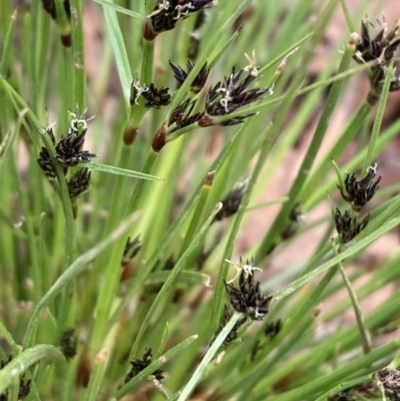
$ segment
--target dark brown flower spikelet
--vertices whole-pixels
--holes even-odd
[[[225,339],[223,343],[225,345],[227,345],[237,339],[239,335],[238,331],[246,322],[248,317],[244,316],[243,318],[238,320]],[[233,315],[230,313],[229,306],[225,304],[223,313],[219,326],[211,343],[212,344],[215,340],[218,335],[223,329],[229,321]]]
[[[66,136],[61,138],[59,142],[56,147],[56,157],[66,171],[67,171],[69,167],[73,167],[78,165],[84,163],[90,162],[92,158],[96,157],[97,155],[88,151],[82,151],[81,149],[85,140],[85,137],[87,132],[87,128],[85,127],[79,132],[78,124],[77,126],[72,123],[70,127]]]
[[[70,167],[74,167],[82,163],[89,163],[93,157],[96,157],[96,154],[81,150],[84,142],[87,131],[86,121],[74,119],[72,120],[66,136],[62,137],[60,141],[55,145],[55,138],[51,127],[47,127],[46,131],[55,147],[56,153],[56,158],[63,168],[64,175],[66,175]],[[55,169],[48,150],[43,146],[37,160],[45,175],[50,179],[55,179],[56,177]]]
[[[26,380],[25,381],[24,376],[20,376],[19,383],[18,401],[19,400],[21,400],[25,398],[29,395],[31,387],[31,380]],[[6,365],[10,363],[13,358],[13,357],[12,353],[5,359],[0,361],[0,370],[2,370]],[[8,390],[4,391],[6,392],[0,393],[0,401],[8,401]]]
[[[37,160],[41,168],[44,172],[46,176],[49,180],[52,180],[56,178],[56,171],[47,148],[43,147],[42,147]],[[55,138],[51,126],[46,129],[47,136],[48,134],[54,146],[55,144]]]
[[[120,387],[127,383],[134,377],[151,364],[152,360],[152,349],[150,348],[145,351],[142,359],[134,359],[130,362],[132,366],[131,370],[129,371]],[[157,369],[152,374],[159,382],[164,378],[163,374],[163,370]]]
[[[231,305],[237,312],[242,313],[252,320],[263,320],[269,311],[269,305],[272,299],[272,295],[264,296],[261,291],[261,285],[259,281],[255,281],[253,272],[243,268],[239,277],[239,289],[224,280],[225,288],[229,296]],[[252,266],[247,261],[247,266]]]
[[[134,264],[133,259],[139,252],[142,246],[140,242],[140,234],[132,240],[128,236],[127,240],[121,261],[121,265],[123,269],[122,274],[121,272],[120,283],[131,278],[132,273]]]
[[[174,73],[174,77],[178,82],[178,89],[183,83],[187,77],[194,67],[194,64],[189,60],[187,60],[187,72],[183,68],[169,60],[169,63]],[[196,94],[200,92],[204,86],[207,80],[210,71],[207,67],[207,62],[202,68],[191,84],[190,89],[192,92]]]
[[[273,322],[268,322],[265,327],[264,329],[264,333],[269,340],[273,340],[276,336],[281,331],[282,327],[282,323],[281,319],[279,319]]]
[[[156,36],[162,32],[174,29],[178,22],[187,18],[192,13],[201,11],[212,6],[216,2],[213,0],[158,0],[154,10],[147,19],[144,30],[143,35],[146,40],[154,40]]]
[[[71,200],[76,198],[87,192],[90,186],[91,174],[90,170],[87,168],[83,168],[74,173],[73,175],[68,181],[67,186],[68,184],[68,189]]]
[[[335,217],[334,217],[336,229],[339,235],[341,244],[345,244],[349,242],[357,236],[361,231],[365,229],[369,221],[370,215],[368,214],[364,219],[360,220],[356,217],[352,217],[350,211],[346,210],[344,214],[340,212],[339,208],[336,208]]]
[[[234,189],[221,201],[223,206],[219,212],[215,216],[212,222],[213,223],[216,221],[220,221],[231,216],[236,214],[238,211],[243,198],[244,193],[247,186],[243,184]]]
[[[247,105],[260,99],[270,89],[263,89],[257,88],[246,90],[256,78],[255,74],[250,71],[243,69],[236,72],[235,66],[231,69],[231,74],[222,81],[211,87],[207,95],[205,103],[205,108],[206,112],[199,122],[199,126],[203,127],[213,125],[229,126],[243,123],[245,119],[257,114],[251,113],[229,119],[219,123],[216,117],[228,115]]]
[[[61,337],[59,345],[63,354],[67,360],[72,358],[76,355],[77,351],[77,337],[73,334],[75,334],[75,330],[74,328],[71,328],[64,330]]]
[[[382,62],[388,63],[393,59],[395,50],[400,44],[400,39],[394,40],[397,34],[399,27],[398,20],[394,25],[392,29],[387,33],[386,22],[381,23],[377,20],[378,24],[382,26],[382,28],[377,34],[374,39],[370,37],[369,30],[369,26],[374,27],[371,22],[366,19],[361,22],[361,38],[358,42],[355,49],[355,53],[353,56],[354,60],[361,64],[382,58]]]
[[[123,265],[130,260],[136,256],[139,252],[142,246],[140,242],[140,235],[137,235],[132,241],[130,236],[128,236],[126,244],[124,249],[123,256],[121,261],[121,265]]]
[[[376,372],[375,376],[377,380],[383,388],[385,396],[389,398],[390,401],[400,401],[400,371],[396,369],[389,368],[385,368]]]
[[[366,176],[362,179],[358,181],[355,176],[355,173],[351,174],[347,174],[344,181],[345,189],[338,185],[338,187],[344,200],[351,204],[354,210],[358,212],[370,201],[375,194],[379,187],[379,183],[382,177],[383,176],[379,176],[374,182],[373,180],[376,175],[376,165],[369,168]]]
[[[141,95],[146,100],[145,107],[158,109],[162,106],[167,106],[170,102],[171,96],[169,93],[169,88],[165,88],[163,87],[159,89],[156,88],[152,82],[149,87],[144,90]]]
[[[396,21],[392,29],[387,34],[386,22],[377,21],[382,28],[377,34],[374,39],[370,37],[369,30],[369,25],[374,26],[367,20],[363,20],[361,24],[361,34],[356,45],[353,57],[357,63],[362,64],[368,62],[372,62],[370,67],[367,72],[370,83],[370,91],[367,100],[372,106],[376,103],[381,93],[388,68],[394,61],[395,50],[400,46],[400,39],[395,39],[399,29],[399,21]],[[391,91],[396,91],[400,89],[400,70],[394,70],[389,89]]]

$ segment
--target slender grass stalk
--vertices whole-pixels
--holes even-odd
[[[370,353],[371,349],[371,342],[370,337],[366,328],[362,311],[355,292],[347,275],[342,263],[339,263],[338,265],[342,277],[347,289],[355,314],[358,326],[362,340],[362,343],[364,354]],[[332,242],[332,246],[335,253],[337,256],[338,252],[336,247]]]
[[[343,80],[332,85],[323,114],[320,119],[311,143],[294,182],[292,185],[288,195],[289,201],[283,204],[280,212],[273,224],[268,233],[264,238],[257,253],[257,259],[263,258],[273,243],[276,233],[280,232],[286,219],[290,211],[298,200],[299,195],[313,164],[327,130],[330,118],[334,110],[340,94],[343,84]],[[338,70],[340,74],[348,68],[354,50],[355,44],[351,39],[348,43],[340,65]]]
[[[371,166],[374,155],[376,145],[379,135],[380,128],[382,121],[384,112],[386,105],[393,73],[393,66],[391,65],[388,70],[385,79],[382,91],[380,98],[379,104],[372,131],[370,140],[369,142],[367,154],[365,158],[362,171],[367,171],[368,167]]]
[[[51,345],[39,344],[41,345],[36,345],[31,348],[26,349],[17,356],[0,371],[0,394],[3,393],[12,382],[14,378],[21,375],[33,365],[42,360],[48,360],[54,363],[62,378],[66,373],[67,367],[65,359],[60,350]]]
[[[86,110],[86,79],[85,58],[85,54],[83,34],[83,4],[82,0],[70,0],[71,13],[73,50],[74,70],[74,104],[78,109],[80,114]]]

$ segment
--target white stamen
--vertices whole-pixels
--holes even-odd
[[[252,276],[254,271],[257,270],[262,272],[262,268],[254,267],[250,264],[243,264],[240,268],[240,263],[236,262],[233,262],[227,259],[224,260],[227,262],[237,270],[237,273],[234,278],[226,282],[229,284],[233,282],[238,278],[242,271],[243,271],[246,279],[249,277],[247,276]]]
[[[249,62],[249,65],[243,68],[244,71],[249,72],[251,76],[257,77],[258,73],[258,71],[256,59],[255,51],[254,48],[251,57],[246,53],[245,52],[245,56]]]
[[[138,105],[138,100],[142,93],[150,91],[149,90],[149,88],[144,85],[142,86],[139,81],[137,76],[136,76],[132,83],[133,88],[135,89],[136,93],[134,101],[135,104]]]
[[[147,18],[150,18],[154,16],[159,14],[160,13],[164,10],[168,10],[170,6],[170,4],[168,0],[162,0],[162,1],[161,5],[160,3],[158,9],[153,11],[150,15],[147,16]]]
[[[369,166],[367,169],[367,173],[368,173],[372,170],[375,175],[377,172],[377,164],[376,162],[373,166]]]
[[[183,16],[187,16],[190,10],[190,9],[194,9],[194,8],[190,2],[180,6],[182,5],[177,5],[175,8],[175,9],[178,13],[178,15],[173,19],[177,20]]]

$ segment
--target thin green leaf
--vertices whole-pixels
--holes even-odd
[[[93,1],[102,5],[106,7],[109,7],[121,13],[138,19],[144,21],[145,19],[144,17],[137,13],[126,8],[120,6],[108,1],[104,0],[93,0]]]
[[[148,174],[136,171],[129,170],[113,166],[97,163],[91,161],[91,162],[82,165],[90,169],[104,172],[116,175],[120,175],[135,178],[153,181],[165,181],[165,179]]]

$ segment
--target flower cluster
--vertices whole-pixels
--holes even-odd
[[[373,104],[378,98],[382,90],[383,85],[388,67],[392,64],[395,52],[400,43],[400,39],[394,40],[398,32],[399,26],[399,21],[396,22],[391,30],[387,33],[386,21],[378,22],[382,27],[374,39],[370,37],[369,30],[369,25],[373,26],[367,19],[361,22],[361,34],[356,44],[353,57],[357,63],[362,64],[373,61],[372,65],[368,71],[368,76],[370,81],[372,94],[370,94],[369,101]],[[400,89],[400,71],[395,71],[390,86],[390,91],[396,91]]]
[[[259,268],[254,267],[247,261],[241,271],[239,278],[239,288],[234,287],[233,285],[224,280],[225,288],[229,296],[231,305],[236,311],[244,314],[244,315],[252,320],[261,320],[265,317],[269,310],[269,305],[272,299],[272,295],[266,296],[262,295],[259,281],[254,281],[254,270]]]
[[[55,147],[56,154],[55,157],[62,167],[64,175],[67,175],[69,168],[75,167],[81,164],[90,162],[93,157],[97,155],[82,149],[87,131],[87,122],[83,119],[78,119],[74,115],[66,135],[56,144],[54,135],[51,127],[47,127],[46,131]],[[74,173],[67,181],[67,185],[70,198],[73,202],[79,196],[83,195],[90,188],[91,174],[88,168],[84,167]],[[47,177],[51,180],[56,180],[56,170],[47,147],[42,147],[37,161]],[[74,209],[74,216],[76,216],[76,212]]]
[[[145,352],[143,356],[143,359],[135,359],[130,362],[132,366],[131,370],[128,373],[125,378],[123,383],[122,383],[121,387],[128,382],[151,364],[152,360],[152,349],[150,348],[145,351]],[[151,374],[159,381],[160,381],[164,378],[163,374],[163,370],[157,369]]]
[[[169,63],[173,71],[175,79],[178,81],[178,89],[182,85],[193,68],[194,64],[189,60],[187,60],[187,72],[183,68],[169,60]],[[191,84],[190,89],[195,95],[200,92],[204,86],[207,80],[210,70],[207,66],[207,62],[202,68]]]
[[[375,377],[379,383],[379,387],[383,389],[384,394],[389,400],[394,401],[400,401],[400,370],[385,368],[375,373]]]
[[[270,89],[263,89],[257,88],[246,90],[256,79],[256,75],[252,71],[248,71],[246,67],[236,72],[235,66],[231,69],[231,74],[222,81],[211,87],[206,97],[205,112],[199,122],[199,126],[204,126],[217,125],[228,126],[243,123],[246,118],[255,115],[255,113],[251,113],[219,122],[216,117],[228,115],[247,105],[260,99]]]
[[[156,88],[152,82],[149,87],[140,84],[137,76],[132,82],[131,86],[130,103],[131,105],[138,104],[138,100],[141,95],[146,101],[145,107],[150,108],[160,109],[161,106],[167,106],[170,102],[171,96],[169,92],[169,88],[160,87],[160,89]]]
[[[245,324],[247,320],[247,316],[244,316],[244,317],[240,319],[236,322],[234,326],[225,339],[223,343],[225,345],[227,345],[237,339],[239,335],[238,330]],[[230,313],[229,306],[225,305],[223,314],[219,327],[216,332],[214,338],[211,343],[213,343],[218,335],[223,329],[229,321],[233,315]]]
[[[66,330],[62,333],[59,345],[61,349],[63,354],[67,360],[72,358],[76,355],[77,351],[77,339],[75,335],[75,328],[71,328]]]
[[[82,168],[73,174],[71,178],[67,182],[68,189],[71,200],[72,200],[82,195],[87,192],[90,186],[91,174],[88,168]]]
[[[383,176],[379,176],[374,182],[373,180],[376,175],[376,163],[375,166],[368,168],[367,175],[363,178],[361,180],[357,181],[355,173],[351,174],[347,174],[344,183],[345,189],[338,185],[338,187],[344,200],[351,204],[354,211],[359,212],[363,206],[365,206],[372,198],[375,194],[379,187],[379,183],[382,177]]]
[[[145,26],[143,35],[146,40],[154,40],[157,35],[165,31],[173,30],[178,22],[185,19],[191,14],[211,7],[217,4],[217,0],[158,0],[154,11],[149,15]]]
[[[282,327],[282,323],[281,319],[279,319],[274,322],[268,322],[265,327],[264,329],[264,333],[266,337],[270,340],[273,340],[280,331],[281,331]]]
[[[337,393],[331,395],[327,397],[327,401],[351,401],[362,400],[375,399],[381,395],[379,390],[376,385],[372,380],[369,380],[360,384],[341,391]]]
[[[364,229],[365,229],[369,222],[370,214],[366,215],[363,219],[359,219],[358,215],[363,207],[372,199],[379,187],[379,183],[382,177],[380,176],[375,180],[377,164],[370,166],[367,171],[367,175],[358,181],[354,173],[350,175],[348,172],[344,181],[344,187],[337,185],[344,200],[351,205],[353,213],[347,209],[343,214],[337,207],[334,214],[334,220],[337,231],[340,237],[340,242],[344,244],[348,243]]]
[[[74,167],[80,164],[90,162],[92,158],[97,156],[96,154],[81,150],[84,143],[87,130],[87,124],[85,120],[81,119],[73,119],[71,123],[66,136],[61,138],[61,140],[55,145],[55,138],[51,127],[47,127],[46,131],[55,146],[56,153],[56,159],[59,161],[63,168],[64,174],[67,174],[69,167]],[[38,162],[45,174],[50,179],[56,179],[55,168],[50,157],[48,150],[44,147],[42,147],[38,161]]]
[[[18,395],[18,400],[21,400],[25,398],[29,395],[31,387],[31,380],[25,380],[21,375],[20,379]],[[10,363],[13,357],[12,355],[8,355],[10,356],[4,360],[0,360],[0,370],[1,370],[9,363]],[[9,397],[8,396],[8,390],[4,391],[6,392],[0,393],[0,401],[8,401]]]
[[[345,401],[368,400],[382,399],[383,394],[385,394],[383,398],[392,401],[400,401],[400,373],[397,369],[384,368],[374,373],[372,377],[376,380],[371,379],[336,393],[327,397],[328,401]]]
[[[216,221],[220,221],[233,215],[237,213],[241,204],[245,189],[246,185],[242,184],[231,191],[227,195],[221,202],[223,206],[215,216],[212,223]]]
[[[132,241],[130,237],[130,235],[127,239],[127,240],[123,254],[122,260],[121,261],[121,265],[125,265],[127,263],[136,256],[139,252],[142,246],[140,242],[140,235],[137,235]]]
[[[356,237],[368,224],[370,216],[369,213],[364,219],[360,220],[356,217],[352,217],[350,211],[346,210],[343,215],[337,207],[336,209],[334,220],[336,229],[340,237],[340,241],[342,244],[346,244]]]

